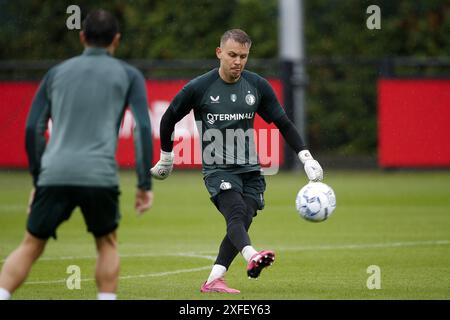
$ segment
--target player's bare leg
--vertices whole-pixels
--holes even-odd
[[[17,249],[10,254],[3,265],[0,275],[0,288],[4,294],[8,293],[11,294],[24,282],[28,275],[34,262],[37,260],[44,250],[47,241],[35,237],[28,232],[26,232],[24,239]],[[9,299],[5,295],[4,299]]]
[[[117,240],[116,231],[104,236],[96,238],[97,251],[98,253],[96,267],[96,274],[95,272],[97,286],[99,295],[98,299],[115,299],[118,285],[118,281],[120,265],[120,260],[117,247]]]

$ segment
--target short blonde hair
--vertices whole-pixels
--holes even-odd
[[[241,44],[246,45],[246,44],[250,47],[252,43],[251,39],[246,32],[240,29],[233,29],[226,31],[222,36],[220,40],[220,46],[222,46],[227,40],[231,39]]]

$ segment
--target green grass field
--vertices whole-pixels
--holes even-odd
[[[133,209],[135,178],[134,171],[121,172],[121,202],[122,220],[119,232],[121,260],[121,277],[118,295],[120,299],[271,299],[450,299],[450,172],[441,171],[423,172],[387,172],[332,171],[326,172],[326,182],[334,188],[337,196],[337,208],[330,220],[320,223],[312,223],[302,220],[295,211],[294,202],[296,192],[307,182],[304,172],[267,176],[266,207],[253,222],[250,233],[255,249],[274,249],[278,255],[275,264],[263,272],[257,281],[246,278],[244,259],[238,255],[227,275],[229,285],[241,290],[241,295],[199,294],[199,287],[207,277],[225,230],[224,220],[209,200],[200,172],[175,172],[167,181],[154,181],[155,200],[154,207],[142,217],[137,217]],[[92,237],[86,232],[80,212],[76,210],[71,219],[60,227],[57,241],[50,240],[43,256],[35,265],[27,281],[15,294],[14,299],[96,299],[94,275],[95,253]],[[2,171],[0,177],[0,265],[22,239],[26,220],[26,205],[31,182],[28,173]],[[67,269],[72,264],[81,268],[81,289],[69,290],[66,285]],[[370,275],[366,269],[372,265],[380,266],[381,274],[381,289],[368,290],[366,284]]]

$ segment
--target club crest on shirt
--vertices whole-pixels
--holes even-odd
[[[230,98],[232,102],[236,102],[237,98],[237,95],[236,94],[232,94],[231,93]]]
[[[254,95],[249,93],[249,94],[246,95],[245,98],[246,103],[251,106],[252,105],[254,105],[256,101],[256,99]]]
[[[220,189],[223,190],[228,190],[232,188],[232,186],[230,182],[225,182],[223,179],[220,185]]]

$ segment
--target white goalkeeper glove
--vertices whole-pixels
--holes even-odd
[[[311,154],[308,150],[303,150],[298,153],[298,155],[300,160],[304,165],[304,169],[309,180],[312,181],[322,181],[323,179],[323,170],[318,161],[314,160]]]
[[[152,169],[151,167],[151,174],[155,179],[162,180],[166,179],[170,174],[172,172],[173,168],[174,153],[172,152],[166,152],[161,150],[160,157],[160,159]]]

